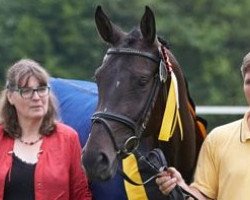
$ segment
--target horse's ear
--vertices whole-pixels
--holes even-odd
[[[153,44],[155,40],[156,34],[156,29],[154,13],[152,11],[147,5],[145,8],[145,12],[141,20],[140,28],[144,39],[146,40],[148,44]]]
[[[105,13],[103,11],[101,7],[102,6],[97,6],[95,14],[95,20],[96,26],[100,35],[103,39],[105,41],[109,43],[114,45],[120,38],[121,32],[118,27],[113,24],[109,19]]]

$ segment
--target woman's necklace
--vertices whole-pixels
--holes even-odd
[[[18,138],[19,141],[24,144],[29,145],[30,145],[30,146],[35,144],[39,142],[43,137],[42,134],[39,138],[34,141],[29,142],[25,141],[20,138]]]

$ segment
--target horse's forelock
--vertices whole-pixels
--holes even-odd
[[[129,32],[128,32],[121,42],[120,45],[120,47],[128,48],[132,48],[137,49],[143,51],[147,51],[147,50],[151,51],[152,49],[152,44],[148,45],[150,44],[146,43],[140,30],[139,27],[135,27]],[[158,45],[158,43],[156,39],[155,42],[153,45],[155,46],[155,50],[153,51],[158,51],[157,47]]]
[[[124,47],[132,47],[136,45],[139,37],[140,39],[142,36],[142,35],[138,28],[134,28],[134,29],[130,31],[124,39],[122,45]]]
[[[143,36],[142,35],[138,28],[139,27],[136,27],[132,29],[129,33],[130,37],[138,38]]]

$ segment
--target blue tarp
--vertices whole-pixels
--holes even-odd
[[[98,98],[97,93],[97,87],[94,82],[82,81],[78,80],[55,78],[51,78],[50,83],[53,92],[58,100],[59,106],[59,112],[61,119],[64,123],[69,125],[75,129],[78,132],[80,141],[82,146],[84,146],[87,140],[90,131],[91,123],[90,119],[96,107]]]

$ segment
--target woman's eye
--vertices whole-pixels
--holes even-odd
[[[245,85],[249,85],[250,83],[250,79],[247,79],[244,83]]]
[[[30,88],[22,88],[21,91],[21,93],[26,94],[26,93],[30,93],[34,90]]]

